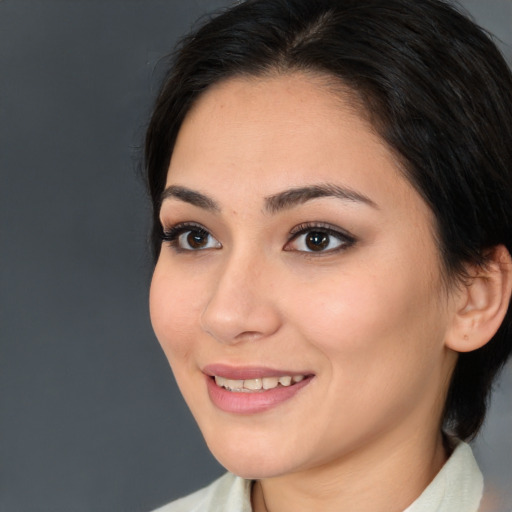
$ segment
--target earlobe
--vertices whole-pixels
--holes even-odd
[[[452,327],[447,334],[446,347],[458,352],[467,352],[475,350],[483,346],[494,336],[504,319],[508,309],[512,291],[512,260],[509,252],[502,244],[491,249],[487,255],[487,260],[485,266],[474,266],[468,269],[469,279],[460,285],[460,289],[456,299],[456,304]]]

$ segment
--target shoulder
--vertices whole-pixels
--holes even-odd
[[[154,511],[155,512],[251,512],[250,495],[251,481],[240,478],[230,473],[227,473],[208,486],[193,493],[187,496],[172,502]]]

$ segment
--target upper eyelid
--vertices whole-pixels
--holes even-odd
[[[203,225],[199,223],[191,221],[187,221],[183,222],[179,222],[171,225],[165,224],[161,224],[161,235],[163,239],[176,238],[180,235],[189,231],[196,230],[204,231],[213,238],[217,240],[217,237],[212,234],[210,230]]]
[[[167,227],[162,225],[161,237],[163,242],[169,242],[176,252],[185,253],[194,253],[212,249],[218,249],[222,248],[222,245],[216,237],[211,232],[211,231],[201,224],[193,221],[186,221],[173,224]],[[219,247],[215,247],[193,248],[189,249],[184,247],[179,247],[180,239],[185,233],[194,231],[200,231],[205,233],[209,237],[219,244]]]
[[[211,235],[211,230],[206,227],[202,224],[198,222],[192,221],[186,221],[180,222],[170,224],[162,222],[161,223],[162,232],[167,233],[165,232],[181,230],[185,231],[190,230],[195,228],[200,229],[206,231]]]
[[[329,223],[321,222],[308,222],[306,223],[300,224],[291,229],[289,233],[292,237],[312,231],[316,230],[320,231],[324,231],[332,235],[336,235],[337,234],[343,237],[353,239],[355,240],[355,236],[347,230]]]
[[[324,222],[307,222],[295,226],[289,233],[289,238],[282,250],[288,251],[292,250],[305,257],[309,258],[314,257],[314,258],[325,257],[348,249],[358,243],[358,238],[343,228]],[[311,251],[296,249],[290,249],[291,245],[296,243],[299,238],[307,234],[315,231],[324,233],[331,237],[336,238],[340,242],[339,246],[331,249],[318,251]]]

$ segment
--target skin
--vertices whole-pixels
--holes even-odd
[[[213,454],[230,471],[247,478],[257,479],[252,496],[254,511],[350,510],[354,512],[401,512],[419,496],[446,460],[439,423],[449,380],[457,355],[447,347],[460,301],[459,290],[447,287],[435,238],[435,225],[429,208],[405,178],[393,154],[354,107],[348,95],[332,92],[319,77],[297,73],[259,78],[234,78],[212,87],[202,95],[182,125],[170,164],[166,186],[178,186],[202,193],[218,205],[215,211],[181,197],[167,196],[161,207],[161,222],[166,230],[181,222],[196,222],[207,230],[204,249],[189,250],[186,231],[177,242],[164,242],[152,281],[150,303],[152,324],[181,390]],[[311,382],[292,398],[264,412],[243,415],[221,411],[209,398],[202,369],[215,362],[233,366],[261,366],[315,374]],[[327,183],[358,193],[357,201],[324,196],[270,212],[265,198],[290,189]],[[329,235],[331,250],[306,252],[305,235],[294,238],[289,232],[303,223],[322,223],[351,234],[352,242]]]

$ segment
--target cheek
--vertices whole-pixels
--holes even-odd
[[[184,273],[170,271],[164,264],[158,262],[155,268],[150,289],[150,313],[151,321],[155,334],[172,366],[175,360],[187,359],[193,347],[194,335],[201,309],[201,295],[197,291],[194,280]]]
[[[296,322],[307,339],[326,355],[332,365],[342,364],[344,369],[354,369],[355,376],[362,367],[367,375],[372,367],[376,376],[389,370],[389,366],[402,364],[412,358],[420,363],[439,340],[434,331],[433,325],[442,326],[437,305],[439,300],[428,281],[427,276],[413,275],[404,271],[397,273],[395,266],[395,271],[373,273],[364,271],[353,275],[347,273],[337,279],[325,279],[306,300],[288,299],[296,304],[294,314]],[[352,366],[346,364],[350,360]]]
[[[326,371],[319,376],[325,384],[325,404],[330,409],[324,413],[332,418],[333,424],[343,425],[348,414],[356,425],[387,425],[408,413],[439,387],[442,355],[443,313],[439,309],[430,284],[422,277],[403,274],[399,280],[396,272],[385,278],[369,274],[365,277],[344,275],[339,281],[326,282],[321,293],[311,294],[309,301],[302,303],[296,311],[296,321],[308,343],[323,355]],[[324,435],[335,443],[338,435],[336,431],[330,430]]]

